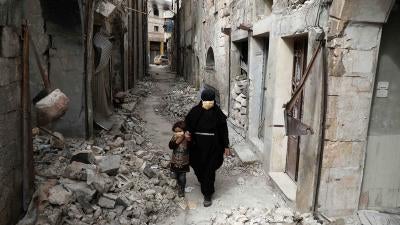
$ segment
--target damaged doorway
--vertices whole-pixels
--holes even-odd
[[[308,40],[307,36],[301,36],[293,39],[293,67],[291,89],[293,94],[300,84],[302,77],[307,65],[307,52]],[[286,167],[286,172],[291,179],[297,182],[298,176],[298,170],[300,151],[300,136],[289,135],[288,137]],[[292,110],[289,114],[294,118],[300,120],[302,119],[303,109],[303,96],[301,96],[296,102]]]
[[[231,108],[231,115],[232,123],[237,127],[243,130],[243,131],[247,129],[248,125],[248,120],[247,116],[248,110],[247,111],[248,103],[248,51],[249,47],[248,38],[242,40],[233,42],[232,62],[232,66],[231,71],[233,80],[232,81],[231,100],[230,104]]]

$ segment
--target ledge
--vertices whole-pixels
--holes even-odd
[[[253,36],[264,36],[271,32],[272,24],[272,18],[273,17],[269,16],[257,22],[253,25]]]
[[[297,186],[296,184],[286,173],[282,172],[270,172],[269,175],[273,181],[283,193],[290,201],[295,202],[296,198]]]

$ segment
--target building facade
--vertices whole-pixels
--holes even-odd
[[[359,209],[372,209],[400,207],[400,177],[395,173],[400,167],[396,149],[400,129],[398,115],[400,64],[395,41],[399,33],[399,2],[392,0],[379,1],[313,0],[259,0],[253,1],[239,0],[205,1],[191,0],[182,2],[180,10],[181,35],[180,44],[182,62],[180,72],[191,82],[200,86],[210,86],[219,91],[222,110],[229,115],[229,121],[236,131],[246,137],[247,144],[257,155],[269,176],[285,195],[300,211],[321,213],[332,217],[352,214]]]
[[[148,6],[147,4],[149,14],[148,17],[148,41],[149,61],[152,65],[154,62],[154,58],[158,55],[168,55],[167,48],[167,42],[171,37],[171,32],[167,32],[166,27],[166,21],[171,19],[174,15],[173,7],[172,2],[163,0],[153,0],[148,2]]]

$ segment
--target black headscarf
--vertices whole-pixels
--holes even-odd
[[[201,96],[201,100],[206,101],[214,101],[215,99],[215,92],[213,90],[209,89],[206,89],[202,91]]]

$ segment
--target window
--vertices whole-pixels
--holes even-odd
[[[213,50],[211,47],[208,49],[206,61],[206,69],[209,70],[215,70],[215,62]]]
[[[155,16],[159,16],[159,10],[157,6],[157,5],[154,4],[152,7],[153,9],[153,15]]]
[[[159,31],[159,27],[158,26],[154,26],[154,31],[157,32]]]

